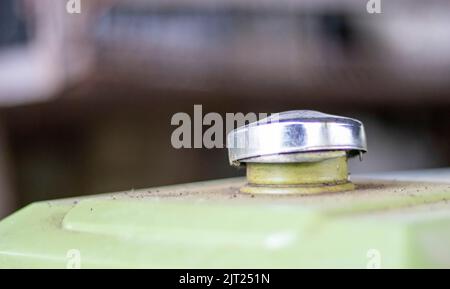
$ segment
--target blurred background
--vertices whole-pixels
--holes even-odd
[[[179,112],[193,113],[193,104],[203,104],[203,113],[270,112],[298,109],[310,109],[357,118],[365,123],[370,152],[364,156],[364,162],[351,161],[352,174],[450,166],[450,2],[442,0],[419,1],[381,0],[382,14],[369,14],[366,10],[367,1],[357,0],[216,0],[212,1],[198,0],[81,0],[81,13],[68,14],[64,0],[1,0],[0,5],[0,217],[34,201],[236,176],[245,172],[229,167],[226,149],[173,149],[169,140],[175,127],[170,125],[172,114]]]

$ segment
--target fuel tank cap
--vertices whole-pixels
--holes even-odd
[[[227,144],[230,164],[237,166],[247,162],[254,162],[255,158],[264,157],[271,162],[275,162],[278,160],[282,162],[293,162],[297,158],[286,154],[310,152],[338,150],[347,152],[348,156],[353,156],[367,151],[365,132],[363,124],[358,120],[346,117],[338,116],[310,110],[296,110],[272,114],[268,117],[238,128],[230,132],[227,137]]]
[[[277,113],[263,119],[238,128],[230,132],[227,137],[227,143],[230,164],[234,166],[245,166],[247,171],[247,185],[241,188],[241,192],[252,193],[281,194],[308,194],[343,191],[354,189],[354,185],[348,180],[348,169],[347,158],[357,155],[361,155],[367,151],[366,138],[363,124],[359,121],[351,118],[327,114],[316,111],[304,110],[296,110]]]

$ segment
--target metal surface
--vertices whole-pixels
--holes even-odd
[[[279,154],[275,155],[263,156],[252,158],[246,159],[245,162],[248,166],[249,163],[288,163],[311,162],[315,162],[341,157],[346,157],[346,151],[320,151],[318,152],[292,153],[288,154]]]
[[[247,174],[247,184],[241,188],[241,192],[256,194],[299,194],[303,195],[344,191],[350,190],[354,189],[354,185],[348,181],[348,170],[347,159],[345,152],[335,151],[330,152],[310,153],[312,155],[306,158],[310,161],[300,162],[274,163],[266,162],[249,162],[246,164]],[[314,159],[315,154],[319,155]]]
[[[287,154],[303,152],[315,152],[327,150],[338,150],[347,151],[349,156],[353,156],[367,150],[366,139],[363,125],[360,121],[350,118],[326,114],[316,111],[299,110],[278,113],[264,119],[238,128],[230,132],[227,137],[227,142],[230,163],[237,166],[254,158],[272,156],[271,162],[277,162],[277,155],[280,155],[280,162],[284,162],[284,158],[283,154]]]
[[[242,192],[254,194],[312,194],[352,190],[355,186],[348,181],[348,174],[347,157],[367,151],[364,128],[361,122],[354,119],[321,113],[316,111],[299,110],[279,113],[229,132],[228,139],[229,158],[232,165],[246,164],[248,184],[241,188]]]
[[[72,268],[78,264],[82,268],[314,268],[397,268],[450,267],[450,196],[450,187],[446,184],[367,181],[361,182],[355,179],[356,190],[340,194],[328,194],[309,196],[289,195],[285,196],[241,194],[238,189],[246,182],[243,178],[228,179],[130,191],[71,199],[40,202],[29,205],[0,222],[0,268]]]

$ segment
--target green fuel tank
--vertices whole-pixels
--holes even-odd
[[[238,189],[246,184],[243,178],[227,179],[99,195],[87,197],[33,203],[18,211],[0,222],[0,268],[430,268],[450,268],[450,184],[389,181],[370,179],[353,179],[356,190],[312,195],[272,195],[241,193]]]

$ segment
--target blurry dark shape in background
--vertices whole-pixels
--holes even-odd
[[[0,216],[32,201],[234,176],[243,173],[228,166],[225,149],[208,150],[204,149],[178,150],[172,148],[170,118],[174,113],[182,111],[192,114],[193,104],[202,104],[204,112],[274,112],[296,109],[313,109],[362,119],[367,129],[369,149],[364,162],[351,161],[352,173],[449,166],[450,162],[450,28],[450,3],[446,1],[383,1],[383,14],[367,15],[364,1],[272,1],[176,1],[82,1],[82,14],[67,14],[64,0],[12,1],[1,2],[0,51],[0,148],[4,157],[0,159]]]
[[[20,14],[21,11],[20,6],[22,2],[18,1],[10,0],[5,0],[0,3],[0,47],[20,44],[24,44],[27,39],[27,32],[24,20]]]

